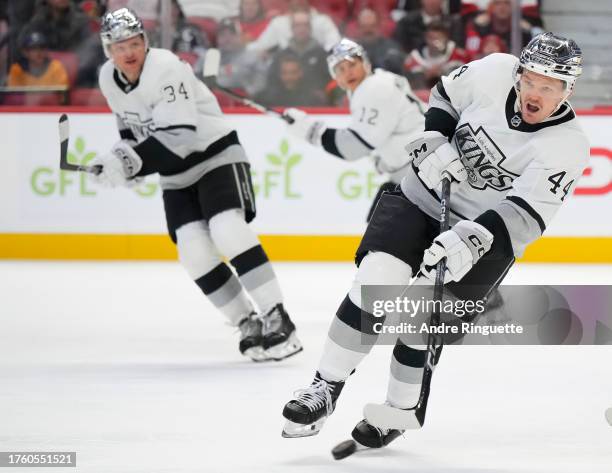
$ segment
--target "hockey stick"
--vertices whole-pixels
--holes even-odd
[[[92,166],[80,165],[69,163],[67,158],[69,141],[69,122],[67,114],[62,114],[59,119],[58,128],[59,128],[60,146],[60,169],[70,171],[79,171],[91,173],[97,175],[102,171],[102,166],[98,165]]]
[[[364,415],[367,421],[378,428],[404,430],[421,428],[424,423],[436,357],[442,348],[444,339],[438,334],[429,333],[427,346],[426,357],[419,398],[415,407],[408,409],[398,409],[386,404],[367,404],[364,408]],[[449,228],[449,214],[451,179],[446,173],[442,181],[442,193],[440,201],[440,233],[446,232]],[[433,301],[442,301],[444,286],[444,275],[446,271],[446,259],[444,258],[437,263],[433,297]],[[440,304],[435,304],[430,319],[430,326],[438,326],[440,322]]]
[[[220,53],[218,49],[212,48],[206,51],[204,63],[202,71],[203,81],[209,88],[215,88],[229,96],[240,101],[242,103],[259,111],[264,114],[269,113],[276,115],[285,121],[290,124],[294,122],[292,118],[285,115],[283,113],[258,103],[250,99],[239,94],[228,88],[221,86],[217,83],[217,77],[220,66]]]

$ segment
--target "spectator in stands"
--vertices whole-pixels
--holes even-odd
[[[471,57],[477,57],[480,49],[480,45],[482,38],[488,35],[494,34],[500,37],[507,45],[511,45],[512,17],[512,0],[491,0],[489,4],[488,11],[475,17],[473,21],[468,24],[466,31],[466,50]],[[528,22],[522,19],[521,24],[521,46],[525,46],[532,37],[532,25]],[[537,32],[541,31],[538,27]]]
[[[464,30],[461,18],[457,15],[445,14],[443,8],[443,0],[421,0],[421,9],[409,12],[397,23],[393,37],[404,49],[408,53],[422,45],[424,40],[425,29],[427,25],[435,21],[445,23],[450,33],[450,37],[456,45],[463,47],[464,43]]]
[[[340,35],[337,27],[329,16],[319,13],[316,9],[311,8],[308,0],[289,0],[289,12],[285,15],[278,16],[271,20],[267,27],[258,39],[248,44],[248,49],[260,52],[264,52],[274,48],[285,49],[292,37],[290,15],[298,11],[309,11],[311,16],[312,30],[312,35],[322,46],[325,50],[329,50],[335,44],[341,40]]]
[[[246,43],[253,41],[258,38],[265,29],[269,22],[261,0],[241,0],[239,18],[243,42]]]
[[[89,21],[88,17],[69,0],[46,0],[46,2],[39,6],[34,16],[24,29],[23,35],[26,36],[34,30],[43,34],[48,42],[49,49],[65,51],[76,50],[90,36]]]
[[[266,85],[266,80],[269,62],[261,59],[253,52],[247,51],[241,40],[241,33],[239,23],[231,18],[226,18],[219,23],[217,34],[217,42],[221,55],[221,63],[217,78],[219,85],[230,88],[243,89],[250,97],[262,91]]]
[[[6,6],[6,15],[8,26],[8,32],[0,43],[0,48],[8,43],[8,60],[10,64],[19,60],[20,34],[23,28],[30,20],[33,16],[37,0],[8,0]]]
[[[465,52],[461,49],[451,40],[448,28],[441,22],[433,22],[428,25],[425,32],[425,44],[421,47],[413,50],[406,60],[405,66],[407,78],[414,89],[430,89],[437,83],[441,76],[446,75],[468,61]]]
[[[21,51],[23,59],[11,65],[8,80],[8,87],[27,86],[63,86],[68,87],[69,83],[67,71],[62,64],[58,60],[49,58],[47,47],[47,40],[41,32],[33,31],[23,37]]]
[[[400,46],[394,41],[382,35],[381,18],[376,10],[369,8],[364,8],[359,13],[357,19],[357,35],[354,39],[364,47],[369,58],[373,68],[380,68],[388,70],[395,73],[402,74],[405,55]]]
[[[172,39],[171,50],[176,53],[192,53],[199,57],[203,56],[210,43],[206,35],[199,27],[188,22],[178,0],[171,0],[171,23]],[[161,47],[161,25],[159,25],[155,31],[149,35],[149,40],[152,47]]]
[[[305,82],[312,84],[315,88],[323,90],[330,79],[327,64],[327,54],[320,44],[313,37],[310,11],[305,10],[297,10],[289,14],[292,35],[286,48],[277,53],[273,59],[271,67],[272,72],[278,69],[278,62],[288,51],[300,60]]]
[[[479,59],[488,55],[495,53],[508,53],[508,47],[505,43],[503,39],[496,35],[492,34],[488,35],[481,39],[480,45],[480,49],[476,57]]]
[[[293,53],[287,51],[282,54],[275,67],[274,74],[269,79],[263,92],[256,97],[256,100],[268,106],[282,106],[286,107],[311,106],[315,106],[324,105],[325,101],[321,91],[316,89],[304,79],[304,72],[299,58]]]

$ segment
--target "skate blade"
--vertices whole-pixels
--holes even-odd
[[[248,349],[244,351],[243,355],[249,358],[255,362],[260,362],[273,361],[273,358],[269,357],[266,353],[261,346],[256,346]]]
[[[422,426],[416,416],[414,409],[401,409],[390,406],[386,404],[376,404],[370,403],[365,406],[363,412],[366,421],[376,427],[383,429],[412,430],[420,429]]]
[[[268,358],[276,361],[280,361],[295,355],[303,350],[301,343],[294,332],[293,332],[286,341],[276,345],[268,348],[265,353]]]
[[[285,424],[281,435],[285,438],[297,438],[313,436],[319,433],[326,419],[325,416],[320,419],[314,423],[310,424],[301,424],[297,423],[287,420]]]

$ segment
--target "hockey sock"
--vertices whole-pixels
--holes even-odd
[[[387,400],[392,406],[400,408],[409,408],[415,406],[418,400],[426,356],[426,351],[423,349],[416,349],[405,345],[398,339],[394,348],[390,368],[390,375],[387,393]]]
[[[221,257],[211,239],[206,223],[202,221],[194,221],[182,226],[176,231],[179,260],[190,276],[209,299],[228,319],[232,325],[237,325],[241,319],[253,311],[252,305],[248,299],[239,281],[226,264],[222,262]]]
[[[265,312],[270,308],[282,302],[282,294],[272,266],[256,235],[245,221],[241,211],[236,209],[223,212],[210,219],[209,224],[212,238],[219,251],[229,259],[231,264],[235,269],[242,285],[261,311]]]

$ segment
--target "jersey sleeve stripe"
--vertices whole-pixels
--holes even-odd
[[[451,103],[451,100],[447,93],[441,80],[439,80],[436,85],[435,87],[437,91],[447,102]]]
[[[349,128],[348,131],[352,133],[362,144],[371,150],[375,149],[373,148],[375,147],[370,144],[364,139],[355,131]]]
[[[525,200],[517,196],[507,196],[506,199],[522,209],[530,215],[538,224],[542,233],[545,231],[546,227],[544,220],[542,218],[533,207],[528,204]]]
[[[336,145],[335,135],[337,130],[333,128],[327,128],[324,132],[321,139],[322,143],[322,147],[329,153],[334,155],[342,159],[345,159],[341,154]]]
[[[156,128],[155,131],[166,131],[178,129],[185,129],[193,131],[197,130],[195,126],[191,125],[171,125],[173,126],[162,127]]]
[[[425,119],[425,131],[438,131],[450,139],[454,136],[458,121],[445,110],[433,107],[426,112]]]

